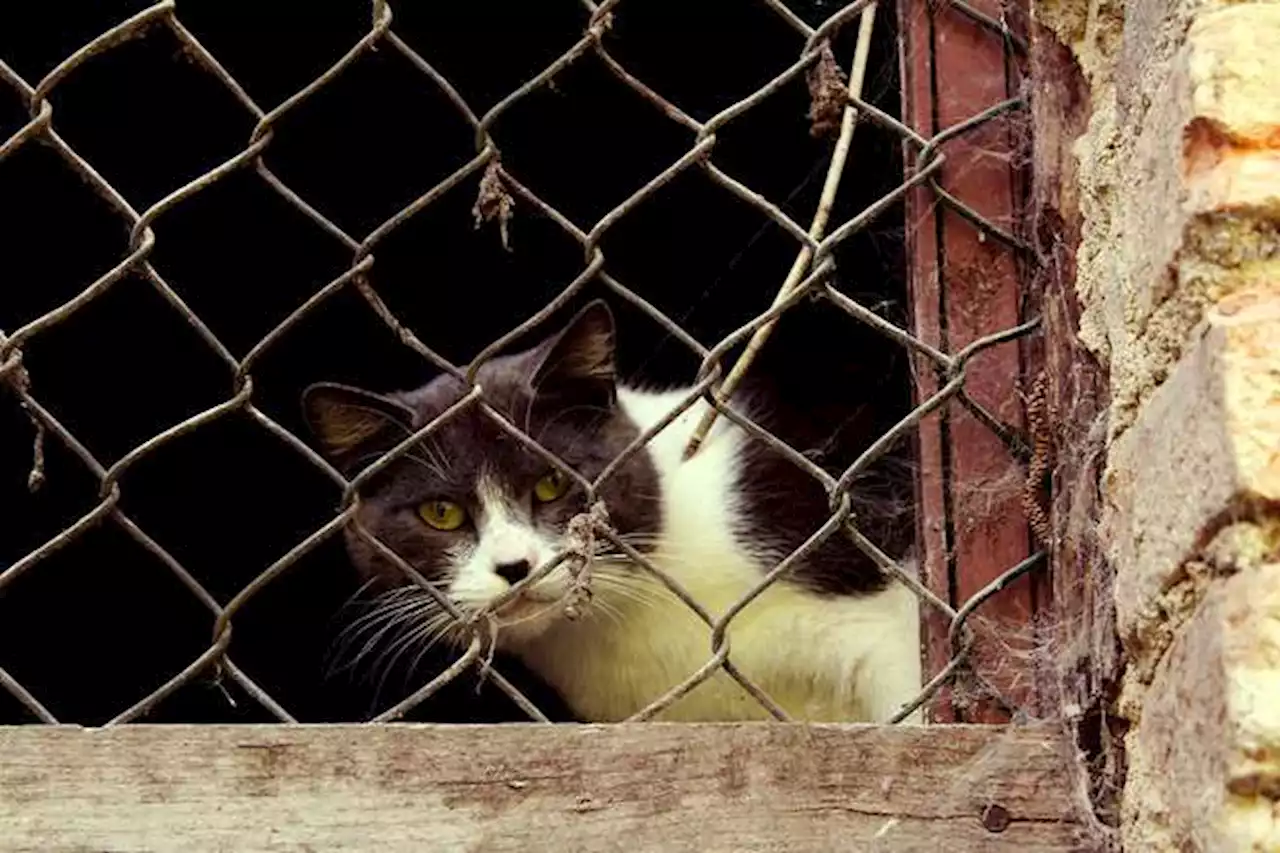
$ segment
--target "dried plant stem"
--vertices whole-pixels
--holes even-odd
[[[825,233],[851,145],[858,111],[850,104],[844,109],[840,131],[829,166],[820,199],[808,232],[815,241],[820,241]],[[718,401],[724,404],[730,398],[772,333],[779,318],[775,318],[757,330],[715,394]],[[871,2],[861,12],[858,38],[851,67],[848,89],[851,96],[861,99],[877,3]],[[772,303],[775,307],[787,297],[803,278],[811,263],[813,254],[810,246],[803,246]],[[714,407],[709,409],[697,426],[685,450],[686,460],[697,452],[717,419],[719,412]]]

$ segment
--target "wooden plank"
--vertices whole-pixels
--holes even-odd
[[[952,520],[957,600],[963,603],[1029,554],[1028,530],[1021,504],[1023,477],[1021,466],[994,432],[956,404],[950,410]],[[1021,291],[1015,254],[949,210],[944,219],[943,268],[947,336],[952,352],[979,338],[1019,324]],[[956,10],[942,6],[936,16],[937,115],[943,128],[953,126],[1012,96],[1006,81],[1004,44],[1001,36]],[[1006,123],[997,119],[943,146],[948,162],[943,169],[942,185],[991,223],[1009,231],[1016,227],[1011,164],[1014,158]],[[1029,626],[1034,609],[1029,580],[1024,578],[982,607],[978,614],[991,622],[976,621],[975,668],[1013,700],[1024,706],[1030,703]],[[1018,344],[1012,341],[989,350],[970,363],[965,387],[971,397],[1004,422],[1019,428],[1023,420],[1019,392],[1022,369]],[[960,717],[971,722],[997,722],[1006,718],[994,705],[978,701]],[[1000,0],[973,0],[971,6],[998,19],[1002,12]]]
[[[920,427],[920,506],[924,576],[934,591],[957,607],[1029,554],[1028,529],[1021,509],[1022,467],[994,433],[956,403]],[[978,338],[1019,324],[1021,288],[1017,259],[1009,248],[988,238],[952,211],[940,209],[931,197],[922,194],[908,200],[909,252],[916,333],[952,352]],[[1019,78],[1007,76],[1003,38],[952,7],[901,0],[904,52],[904,116],[919,131],[929,136],[957,124],[1010,97]],[[1014,154],[1019,140],[999,119],[945,144],[941,185],[995,225],[1016,232],[1018,180]],[[1029,663],[1035,601],[1030,580],[1024,578],[983,606],[971,624],[978,635],[974,668],[1023,707],[1036,708]],[[990,349],[970,363],[966,390],[979,404],[1016,429],[1024,422],[1018,382],[1024,371],[1018,342]],[[933,706],[932,719],[998,722],[1008,718],[993,703],[969,700],[953,691]],[[935,621],[927,626],[929,671],[936,671],[951,654],[944,627]],[[917,396],[922,399],[938,385],[928,369],[917,371]],[[973,7],[1000,20],[1001,0],[972,0]]]
[[[0,851],[205,851],[453,850],[704,851],[1084,851],[1075,817],[1068,749],[1058,726],[998,727],[812,726],[757,724],[696,725],[644,724],[604,726],[432,726],[428,725],[240,726],[125,726],[99,730],[47,726],[0,727]]]
[[[943,417],[939,411],[922,420],[917,431],[917,458],[919,467],[915,487],[917,522],[917,548],[922,582],[941,599],[951,603]],[[941,328],[939,225],[937,200],[929,187],[917,187],[907,195],[905,209],[905,234],[909,299],[914,334],[929,345],[946,350]],[[932,14],[928,5],[917,0],[898,0],[903,121],[926,138],[939,132],[933,117]],[[950,657],[949,620],[932,607],[922,608],[922,636],[926,672],[931,675],[945,667]],[[913,365],[916,405],[923,403],[940,388],[934,364],[926,359],[915,355]],[[927,706],[929,720],[938,723],[955,721],[949,688],[944,687]],[[906,143],[903,159],[910,170],[917,166],[916,147]]]
[[[1101,484],[1106,453],[1107,371],[1078,339],[1080,307],[1076,292],[1076,254],[1083,224],[1077,192],[1077,162],[1073,146],[1090,119],[1088,85],[1071,52],[1052,33],[1037,27],[1031,40],[1032,80],[1043,81],[1032,97],[1035,146],[1033,195],[1036,251],[1043,262],[1037,270],[1032,292],[1042,294],[1047,410],[1051,431],[1052,503],[1050,507],[1052,585],[1038,605],[1051,614],[1044,642],[1056,653],[1043,656],[1042,693],[1056,698],[1056,708],[1048,710],[1080,720],[1080,743],[1095,759],[1094,781],[1104,795],[1120,788],[1122,765],[1116,738],[1105,728],[1120,672],[1120,650],[1115,623],[1112,568],[1099,538],[1097,521],[1104,505]],[[1114,797],[1109,797],[1100,808],[1115,815]]]

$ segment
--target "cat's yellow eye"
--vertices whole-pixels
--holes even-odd
[[[538,501],[546,503],[562,497],[568,489],[570,484],[569,478],[561,472],[554,470],[544,475],[535,485],[534,494]]]
[[[418,508],[418,514],[427,524],[436,529],[443,531],[452,531],[460,527],[466,521],[466,511],[459,505],[450,501],[440,500],[433,500],[421,504]]]

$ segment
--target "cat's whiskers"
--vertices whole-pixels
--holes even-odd
[[[357,644],[368,633],[378,631],[379,627],[385,627],[394,621],[400,609],[405,605],[401,602],[380,602],[371,608],[368,612],[353,620],[343,629],[336,639],[334,653],[338,658],[345,658],[353,646]],[[356,663],[362,655],[358,653],[350,663]]]
[[[427,635],[422,647],[410,663],[408,670],[410,674],[417,671],[423,657],[438,643],[447,637],[451,629],[455,627],[451,618],[449,621],[442,624],[432,633]]]
[[[388,596],[387,600],[379,602],[367,613],[352,621],[338,637],[346,646],[356,641],[367,632],[375,629],[381,623],[388,620],[393,621],[406,612],[421,609],[424,605],[422,598],[394,597]]]
[[[665,539],[660,535],[636,532],[619,534],[618,539],[625,544],[645,553],[644,549],[665,543]]]
[[[374,656],[366,670],[365,683],[372,682],[379,671],[379,662],[385,657],[388,644],[393,645],[401,639],[417,622],[407,618],[390,621],[368,641],[352,659],[352,666],[359,664],[372,654]]]
[[[624,616],[620,609],[613,603],[604,598],[596,598],[592,600],[591,607],[586,611],[591,618],[603,617],[610,619],[616,626],[622,626],[624,621]]]
[[[339,607],[338,613],[341,614],[363,600],[365,593],[379,581],[379,577],[373,576],[368,579],[359,586]],[[377,600],[378,596],[374,596],[373,600]]]
[[[660,606],[664,600],[661,596],[649,594],[645,591],[623,587],[611,587],[606,585],[602,587],[600,599],[609,601],[621,609],[621,605],[625,605],[629,608],[652,608]]]
[[[424,615],[428,624],[444,619],[451,621],[453,617],[427,594],[415,586],[406,586],[387,591],[376,598],[372,610],[352,623],[340,636],[340,654],[346,656],[352,646],[364,636],[369,635],[360,649],[343,668],[355,667],[384,643],[390,633],[402,639],[403,634],[422,624]],[[378,668],[377,663],[388,653],[385,649],[374,662],[369,675],[370,679]],[[400,640],[391,640],[392,647]]]
[[[362,632],[369,621],[380,616],[385,592],[379,594],[368,600],[361,598],[379,579],[373,577],[366,581],[338,608],[337,616],[341,616],[359,604],[369,611],[345,623],[334,638],[326,655],[325,678],[331,678],[351,666],[350,662],[344,662],[348,651],[358,633]]]
[[[373,668],[383,670],[376,693],[380,695],[388,679],[405,653],[414,648],[420,643],[425,641],[429,643],[432,635],[437,631],[446,632],[453,622],[452,615],[442,611],[431,618],[405,631],[401,638],[388,647],[373,664]],[[404,684],[407,684],[414,671],[410,668],[405,674]]]
[[[653,606],[653,601],[634,597],[625,592],[618,590],[607,590],[602,594],[594,597],[591,602],[591,608],[601,607],[611,609],[620,619],[627,613],[632,611],[636,608],[640,608]]]
[[[564,607],[564,600],[557,600],[539,608],[523,616],[513,619],[495,619],[494,626],[494,638],[495,644],[502,632],[532,622],[543,619],[546,615]]]
[[[401,627],[402,633],[385,647],[371,665],[372,670],[383,670],[383,683],[389,675],[402,655],[417,644],[438,633],[447,633],[457,622],[449,612],[437,609],[434,613],[428,613],[423,617],[407,619]]]
[[[678,550],[663,546],[648,549],[636,548],[647,561],[661,566],[682,567],[688,565],[689,555]],[[620,552],[610,552],[607,559],[625,571],[657,580],[656,577],[637,561],[632,559],[630,555]],[[605,555],[598,555],[594,558],[598,563],[606,560]]]
[[[603,595],[614,595],[643,606],[655,606],[673,598],[673,594],[656,579],[650,580],[637,577],[629,573],[624,573],[604,571],[593,574],[593,581],[597,581]]]

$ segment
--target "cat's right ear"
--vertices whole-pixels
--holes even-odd
[[[615,358],[616,336],[614,319],[607,303],[597,298],[575,315],[561,331],[543,343],[536,352],[535,363],[530,384],[544,400],[555,400],[579,405],[586,404],[608,409],[613,403],[616,395],[617,370]]]
[[[403,439],[412,431],[413,413],[409,408],[390,398],[354,387],[333,383],[317,383],[307,388],[302,396],[304,413],[308,425],[319,440],[325,456],[343,470],[349,469],[353,462],[369,454],[388,449]]]

